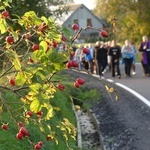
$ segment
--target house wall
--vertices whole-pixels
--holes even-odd
[[[69,18],[66,22],[64,22],[63,26],[70,28],[71,28],[71,27],[74,22],[74,20],[78,20],[79,28],[86,28],[87,26],[87,19],[91,19],[92,21],[92,27],[95,28],[101,28],[102,30],[103,26],[99,19],[92,14],[86,7],[84,7],[81,5]],[[82,30],[79,38],[81,38],[86,39],[92,36],[92,37],[99,36],[99,31],[97,30],[87,29],[89,30],[84,31],[86,30]]]

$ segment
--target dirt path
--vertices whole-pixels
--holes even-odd
[[[96,78],[91,77],[90,75],[82,74],[77,72],[67,71],[67,73],[76,78],[80,77],[84,78],[85,82],[89,84],[90,82],[90,87],[92,88],[96,88],[101,92],[103,93],[103,97],[100,101],[93,105],[93,106],[92,110],[100,124],[100,130],[102,134],[103,140],[106,150],[150,150],[150,141],[149,143],[150,135],[150,109],[144,104],[138,100],[137,99],[137,98],[126,91],[118,87],[113,84],[111,86],[115,88],[119,94],[119,98],[118,101],[114,100],[111,100],[102,83],[104,81],[101,81]],[[115,97],[112,95],[113,99]],[[112,83],[108,83],[109,85]]]

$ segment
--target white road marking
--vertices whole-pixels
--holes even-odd
[[[150,101],[135,91],[128,87],[120,83],[115,83],[116,85],[121,87],[128,91],[134,95],[148,106],[150,107]],[[115,82],[111,79],[105,79],[105,77],[103,77],[103,79],[108,81],[109,82]],[[100,77],[98,75],[94,74],[92,74],[92,76],[96,77]],[[83,71],[81,72],[80,70],[81,73],[87,74],[87,72]],[[135,63],[139,65],[141,63]],[[78,72],[80,72],[78,70],[74,70]]]
[[[147,105],[150,107],[150,101],[135,91],[128,87],[120,83],[114,83],[117,85],[123,88],[128,91],[134,95]]]
[[[109,82],[115,82],[111,79],[105,79]]]
[[[96,74],[92,74],[92,76],[97,77],[98,77],[100,76]]]

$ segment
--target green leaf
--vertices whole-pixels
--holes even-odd
[[[50,97],[49,98],[48,94],[41,93],[40,97],[41,95],[40,101],[42,98],[42,101],[48,100]]]
[[[38,62],[44,54],[44,51],[40,50],[38,50],[34,51],[31,55],[31,58],[36,62]]]
[[[63,64],[59,63],[54,63],[54,66],[56,70],[62,70],[67,67]]]
[[[60,41],[61,43],[61,34],[58,33],[58,31],[52,31],[48,33],[49,38],[52,39],[53,39],[59,43]]]
[[[4,19],[0,19],[0,30],[1,34],[3,34],[7,32],[7,28],[6,21]]]
[[[41,23],[40,17],[39,19],[34,11],[30,11],[28,12],[27,12],[23,15],[21,19],[18,19],[18,23],[22,26],[25,25],[23,26],[28,27],[28,25],[35,25],[33,24],[40,25]]]
[[[54,18],[49,17],[48,20],[50,23],[54,23]]]
[[[48,23],[48,21],[46,17],[44,16],[42,16],[41,18],[47,25]]]
[[[40,131],[43,133],[45,133],[45,130],[43,126],[40,126]]]
[[[55,68],[53,64],[49,64],[51,65],[47,65],[45,68],[48,74],[49,72],[49,74],[55,72]]]
[[[66,36],[71,37],[72,35],[72,34],[71,30],[67,28],[63,28],[62,31]]]
[[[12,3],[12,0],[6,0],[2,2],[4,3],[0,6],[0,10],[4,10],[6,6],[7,7],[11,7],[9,3]],[[2,3],[1,0],[0,2]]]
[[[16,80],[17,85],[23,85],[26,81],[27,79],[24,73],[23,72],[19,72],[16,76],[15,78]]]
[[[43,64],[47,63],[48,59],[46,56],[42,56],[41,59],[41,61]]]
[[[36,113],[41,110],[42,106],[39,100],[37,99],[35,100],[33,100],[30,105],[30,110],[35,113]]]
[[[46,75],[46,74],[44,70],[39,70],[38,72],[45,77]]]
[[[43,84],[43,81],[41,77],[39,76],[41,75],[36,75],[37,81],[38,83]]]
[[[38,83],[36,83],[31,85],[30,84],[29,88],[36,93],[38,93],[40,88],[41,88],[41,85]]]
[[[5,52],[8,54],[8,55],[10,59],[16,70],[21,71],[21,65],[20,61],[16,52],[10,49]]]
[[[18,33],[14,32],[12,32],[12,34],[14,38],[15,41],[17,41],[19,37],[18,38]]]
[[[53,107],[48,103],[44,103],[44,106],[43,107],[47,108],[48,111],[46,117],[45,118],[46,120],[50,120],[51,117],[53,117]]]
[[[62,53],[52,52],[54,53],[50,53],[48,57],[50,61],[50,62],[55,63],[62,63],[67,61],[69,59]]]
[[[46,42],[45,41],[41,41],[39,45],[41,51],[42,50],[47,51],[48,46]]]

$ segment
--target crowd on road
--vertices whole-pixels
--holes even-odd
[[[78,62],[78,68],[81,70],[86,69],[89,73],[93,74],[94,73],[101,77],[105,75],[104,74],[108,69],[111,73],[112,78],[117,77],[120,79],[122,74],[126,77],[131,77],[131,75],[135,75],[136,73],[136,65],[135,67],[136,59],[136,55],[138,51],[141,52],[142,56],[141,61],[142,66],[144,75],[146,76],[150,76],[150,41],[149,41],[147,36],[143,36],[141,44],[139,48],[140,49],[136,49],[134,43],[131,43],[131,41],[127,39],[122,47],[117,44],[116,40],[109,41],[105,42],[101,41],[98,41],[94,44],[90,43],[86,45],[81,44],[75,51],[75,53],[72,59]],[[121,75],[120,68],[120,63],[124,65],[124,73],[122,73]],[[85,54],[85,50],[86,48],[86,52]],[[87,52],[88,49],[88,54]]]

